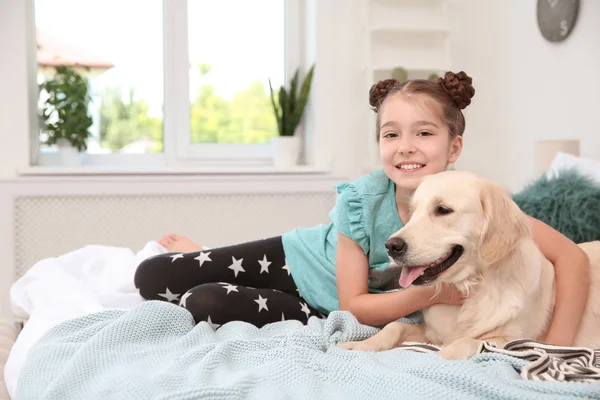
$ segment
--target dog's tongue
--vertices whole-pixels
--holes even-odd
[[[406,288],[416,280],[427,267],[426,265],[421,267],[411,268],[403,268],[399,279],[399,283],[401,287]]]

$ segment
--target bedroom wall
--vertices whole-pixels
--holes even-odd
[[[479,172],[499,181],[515,191],[534,178],[534,145],[538,140],[559,139],[580,139],[582,156],[600,159],[600,135],[598,131],[600,124],[600,80],[595,77],[600,69],[600,1],[581,0],[579,18],[571,35],[562,43],[554,44],[546,41],[538,30],[536,19],[536,0],[514,0],[492,1],[470,0],[448,0],[449,20],[452,26],[451,45],[452,60],[455,69],[463,69],[473,76],[476,95],[468,109],[464,155],[459,166]]]

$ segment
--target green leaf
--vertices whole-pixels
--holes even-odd
[[[274,92],[269,79],[269,86],[271,93],[271,100],[278,125],[280,136],[293,136],[295,133],[304,112],[310,92],[315,66],[313,65],[307,74],[299,91],[299,69],[297,69],[290,81],[290,88],[288,92],[284,84],[279,88],[277,105],[275,99]]]
[[[306,76],[301,88],[297,106],[290,118],[291,119],[291,123],[294,127],[294,131],[299,124],[303,114],[310,92],[314,71],[314,65],[313,65]]]
[[[89,87],[86,80],[73,68],[65,66],[57,66],[53,77],[40,85],[40,95],[44,91],[48,98],[44,102],[39,114],[43,131],[48,135],[47,144],[55,144],[61,139],[66,139],[80,151],[87,150],[86,141],[91,134],[89,129],[94,122],[88,113],[91,97],[89,93]]]
[[[274,96],[274,93],[270,79],[268,79],[270,94],[271,101],[276,119],[278,128],[279,135],[282,135],[283,130],[282,119],[281,113],[277,107]]]
[[[290,98],[290,114],[291,114],[295,111],[297,100],[296,102],[297,90],[298,82],[299,70],[296,70],[296,71],[291,81]]]
[[[287,136],[288,134],[290,116],[289,107],[289,97],[284,86],[281,85],[279,93],[279,100],[281,108],[282,123],[282,127],[281,136]]]

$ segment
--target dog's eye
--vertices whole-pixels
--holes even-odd
[[[447,215],[453,212],[453,210],[447,207],[441,206],[437,206],[435,210],[435,214],[439,216],[443,215]]]

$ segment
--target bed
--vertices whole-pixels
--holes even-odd
[[[359,399],[370,398],[510,398],[600,398],[600,354],[590,349],[556,348],[529,341],[516,341],[503,350],[485,342],[475,357],[468,361],[448,362],[436,356],[437,347],[415,344],[383,353],[348,352],[336,347],[337,341],[360,340],[374,334],[378,329],[359,324],[353,316],[344,312],[335,312],[324,318],[313,317],[305,327],[296,321],[282,321],[259,329],[241,322],[232,322],[217,329],[207,323],[194,324],[188,312],[173,304],[158,301],[144,302],[132,285],[134,269],[141,260],[165,251],[158,243],[151,241],[138,250],[105,246],[87,246],[70,253],[38,261],[11,288],[11,305],[23,326],[19,334],[13,320],[0,324],[0,361],[5,362],[4,375],[5,387],[0,388],[0,399],[24,400],[77,399],[146,399],[329,398]],[[579,159],[559,154],[548,174],[556,169],[576,166]],[[595,174],[587,162],[585,170],[588,176]],[[407,321],[418,323],[418,314]]]
[[[4,371],[4,368],[8,359],[9,355],[17,337],[19,329],[16,323],[11,320],[3,319],[5,320],[0,320],[0,370]],[[4,400],[8,400],[10,399],[7,387],[3,375],[0,378],[0,399]]]

